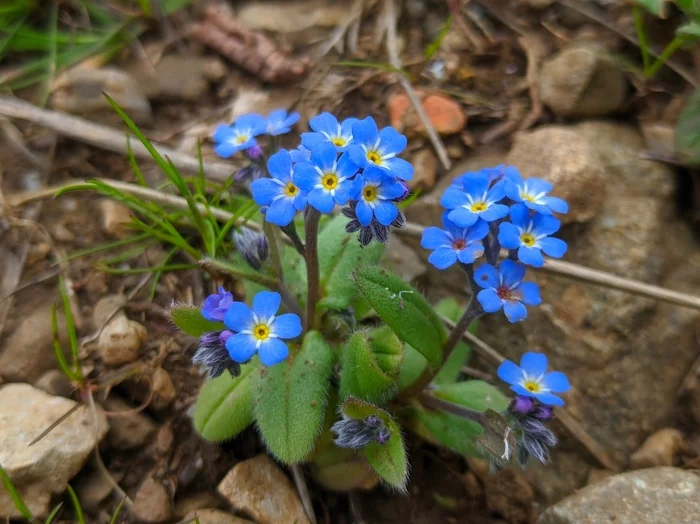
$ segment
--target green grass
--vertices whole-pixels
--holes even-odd
[[[18,512],[29,522],[34,522],[34,518],[24,501],[4,469],[0,465],[0,479],[11,498]]]

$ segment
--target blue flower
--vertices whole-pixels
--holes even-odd
[[[249,361],[257,351],[263,364],[269,366],[282,362],[288,357],[288,347],[281,339],[293,339],[300,335],[302,331],[301,321],[298,315],[289,313],[276,316],[282,299],[278,292],[261,291],[254,297],[252,309],[244,303],[234,301],[224,318],[224,322],[229,329],[236,333],[226,340],[226,347],[232,360],[241,363]]]
[[[280,150],[268,159],[268,170],[272,178],[261,178],[251,183],[251,190],[254,201],[261,206],[269,206],[265,214],[265,220],[280,226],[286,226],[292,221],[296,212],[304,209],[307,202],[307,194],[296,185],[292,178],[292,160],[288,151]]]
[[[489,189],[489,176],[481,171],[460,178],[459,182],[448,187],[440,199],[440,204],[450,211],[448,215],[449,219],[458,226],[465,227],[473,225],[480,218],[488,222],[494,221],[505,217],[508,213],[508,206],[497,203],[505,197],[504,184],[497,183]]]
[[[510,211],[512,223],[505,222],[500,224],[498,239],[502,247],[509,249],[518,249],[518,259],[524,263],[536,267],[541,267],[544,263],[542,251],[549,256],[556,258],[561,258],[567,250],[567,244],[560,239],[548,237],[559,229],[561,223],[551,215],[545,215],[537,213],[532,218],[527,207],[522,204],[513,205]]]
[[[505,382],[511,385],[510,389],[519,395],[527,397],[533,397],[543,404],[551,406],[564,406],[564,401],[553,393],[566,393],[571,387],[565,374],[558,371],[546,373],[548,364],[546,355],[533,352],[526,352],[522,357],[519,366],[507,359],[501,363],[497,371],[498,377]]]
[[[439,270],[447,269],[458,261],[464,264],[471,264],[484,253],[484,248],[480,241],[488,235],[489,229],[488,223],[479,219],[474,225],[468,228],[459,227],[450,222],[445,213],[443,217],[444,230],[434,227],[429,227],[424,230],[421,244],[423,248],[434,250],[429,256],[428,261]]]
[[[289,151],[293,163],[309,162],[311,157],[311,151],[302,144],[295,149]]]
[[[546,215],[550,215],[555,212],[564,214],[568,212],[568,204],[563,199],[546,195],[552,190],[552,184],[543,180],[535,178],[530,178],[526,179],[511,177],[505,181],[505,190],[507,197],[516,202],[522,202],[529,208],[533,210]]]
[[[288,114],[285,109],[279,109],[271,112],[267,117],[266,133],[272,136],[288,133],[293,125],[300,119],[300,114],[296,112]]]
[[[521,177],[517,169],[513,166],[502,164],[491,168],[484,168],[476,172],[467,172],[453,180],[452,185],[457,185],[461,188],[465,179],[482,174],[488,177],[489,186],[506,179],[520,180]]]
[[[522,282],[525,275],[525,266],[511,260],[503,260],[500,265],[500,272],[490,264],[483,264],[475,271],[474,280],[482,289],[478,294],[477,298],[486,313],[498,312],[502,307],[508,320],[512,323],[524,320],[527,315],[526,305],[539,305],[541,301],[538,285],[532,282]]]
[[[338,160],[336,149],[331,143],[321,143],[311,151],[311,163],[299,163],[294,165],[294,180],[302,190],[308,191],[308,203],[322,213],[330,213],[336,204],[345,205],[351,197],[354,192],[355,181],[350,179],[357,173],[357,167],[353,164],[345,152]]]
[[[352,198],[357,201],[356,215],[362,227],[367,227],[371,222],[374,215],[382,226],[390,226],[399,214],[396,204],[392,200],[402,197],[405,193],[405,187],[402,182],[391,179],[385,176],[383,172],[378,168],[371,166],[364,171],[362,175],[358,175],[355,185],[355,192]]]
[[[212,138],[217,145],[215,147],[215,152],[223,158],[228,158],[239,151],[251,148],[257,144],[255,137],[265,132],[267,123],[264,117],[257,114],[247,114],[238,118],[233,125],[220,125],[215,131]]]
[[[315,133],[304,133],[301,135],[302,145],[308,148],[313,149],[321,143],[330,142],[335,146],[338,152],[343,152],[348,145],[353,141],[352,126],[360,120],[353,118],[346,119],[341,123],[330,113],[324,112],[310,120],[309,125]]]
[[[413,176],[413,166],[408,162],[395,156],[404,150],[407,144],[407,138],[390,127],[386,127],[379,131],[375,122],[370,116],[363,120],[355,122],[352,127],[353,141],[347,148],[347,152],[358,167],[365,169],[372,164],[382,169],[393,177],[409,181]]]
[[[206,319],[212,321],[222,321],[226,312],[227,312],[233,302],[233,298],[231,293],[226,291],[223,287],[219,287],[218,292],[207,297],[201,310],[202,316]]]

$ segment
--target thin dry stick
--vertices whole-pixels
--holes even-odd
[[[42,109],[34,105],[10,96],[0,95],[0,115],[6,117],[29,121],[55,131],[60,134],[94,146],[103,149],[123,154],[127,154],[126,139],[127,132],[94,123],[88,120],[56,111]],[[174,163],[176,167],[184,171],[196,173],[199,169],[199,160],[194,157],[160,144],[152,143],[162,156],[166,156]],[[233,171],[232,165],[228,163],[214,162],[207,162],[207,174],[214,179],[224,180],[230,177]],[[143,160],[152,160],[152,156],[138,140],[131,140],[134,156]]]
[[[299,465],[292,465],[290,469],[291,469],[296,487],[300,497],[306,514],[311,524],[317,524],[317,519],[316,519],[309,491],[302,471]]]
[[[399,75],[399,81],[406,92],[414,107],[444,168],[447,170],[451,168],[452,164],[450,160],[445,147],[424,110],[421,102],[414,90],[409,80],[403,75]],[[395,7],[394,0],[386,0],[387,34],[387,39],[386,44],[390,62],[392,66],[398,70],[401,70],[402,66],[398,51],[397,36],[397,17]]]

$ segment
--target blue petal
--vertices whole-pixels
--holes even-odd
[[[255,203],[261,206],[269,205],[272,201],[284,188],[270,178],[262,178],[252,182],[250,187]]]
[[[445,231],[433,226],[434,227],[429,227],[424,230],[421,241],[421,247],[432,250],[437,249],[444,245],[451,245],[452,243]]]
[[[539,204],[533,202],[527,201],[522,202],[526,207],[544,215],[551,215],[552,211],[545,205]]]
[[[232,138],[234,134],[233,130],[230,125],[222,124],[217,127],[212,136],[212,140],[218,143],[227,141]]]
[[[463,186],[465,192],[475,198],[481,198],[488,189],[488,178],[486,175],[479,173],[475,173],[474,175],[463,178]]]
[[[442,222],[444,226],[445,231],[452,235],[456,239],[458,238],[465,239],[466,233],[470,228],[461,227],[455,224],[449,219],[449,215],[450,211],[448,210],[442,213]],[[477,227],[477,224],[484,221],[477,221],[472,227]]]
[[[319,133],[326,133],[331,136],[336,136],[338,131],[338,121],[333,115],[327,112],[324,112],[312,118],[309,122],[310,128]]]
[[[523,282],[518,286],[517,290],[522,298],[523,303],[527,305],[532,306],[540,305],[542,302],[540,295],[539,287],[536,283],[532,282]]]
[[[520,184],[506,178],[504,182],[504,186],[505,192],[507,197],[515,202],[522,202],[522,199],[520,195]]]
[[[500,267],[500,272],[503,278],[503,283],[509,287],[522,281],[526,272],[525,266],[511,260],[507,259],[501,262]]]
[[[343,153],[338,160],[336,172],[340,177],[350,178],[354,176],[358,171],[358,167],[351,159],[347,153]]]
[[[297,123],[300,119],[300,113],[296,112],[291,112],[283,121],[283,123],[286,128],[290,127]]]
[[[551,393],[537,393],[533,395],[538,401],[545,405],[554,406],[564,406],[564,401],[555,395]]]
[[[286,149],[281,149],[269,158],[267,165],[269,173],[274,177],[284,182],[288,182],[290,179],[292,168],[292,161],[290,153]]]
[[[391,127],[385,127],[379,132],[380,144],[380,150],[382,155],[392,154],[398,154],[406,148],[407,142],[407,138]]]
[[[381,185],[380,190],[380,195],[386,199],[391,200],[401,197],[405,192],[405,186],[403,183],[399,182],[384,181]]]
[[[549,389],[554,393],[563,393],[569,391],[571,387],[567,377],[564,373],[557,371],[553,371],[555,372],[546,373],[543,378],[542,383],[545,387]]]
[[[256,136],[266,131],[267,124],[267,120],[259,114],[247,114],[239,117],[234,123],[234,127],[241,129],[251,129],[251,136]]]
[[[506,196],[505,193],[504,183],[497,183],[488,191],[486,199],[489,202],[498,202]]]
[[[380,201],[375,205],[374,213],[377,219],[381,224],[385,226],[389,226],[395,220],[398,215],[398,210],[395,204],[388,201]]]
[[[297,163],[302,162],[306,162],[310,161],[310,150],[303,145],[299,145],[298,148],[290,150],[290,155],[293,163]]]
[[[337,186],[334,197],[336,203],[342,206],[346,204],[350,199],[353,192],[355,188],[355,181],[346,179]]]
[[[527,310],[524,304],[520,302],[516,302],[506,301],[503,306],[505,315],[509,322],[513,323],[518,322],[524,320],[527,316]]]
[[[540,193],[547,193],[551,191],[553,186],[548,182],[538,178],[529,178],[524,182],[527,184],[528,192],[529,194],[536,195]]]
[[[298,211],[303,211],[306,206],[307,202],[307,193],[303,191],[300,191],[298,195],[294,198],[293,203],[294,208]]]
[[[403,159],[394,157],[385,161],[385,163],[387,168],[391,173],[394,177],[407,181],[413,179],[414,170],[413,165],[407,161]]]
[[[241,147],[231,142],[224,142],[217,145],[214,148],[215,153],[222,158],[228,158],[232,156],[239,151]]]
[[[517,183],[518,182],[522,181],[522,177],[518,170],[513,166],[508,165],[503,170],[503,174],[505,179],[513,181]]]
[[[560,221],[550,215],[536,214],[533,218],[533,234],[538,235],[550,235],[558,231],[560,227]]]
[[[235,332],[238,332],[250,329],[254,321],[253,311],[244,302],[234,302],[224,316],[224,322],[227,328]]]
[[[546,206],[553,211],[558,213],[565,214],[568,212],[568,205],[566,201],[560,198],[547,196],[542,199]]]
[[[497,370],[497,376],[503,381],[509,384],[518,384],[523,377],[523,373],[520,367],[510,360],[504,360],[499,366]]]
[[[565,254],[567,250],[567,246],[566,242],[556,238],[544,238],[539,241],[543,252],[551,257],[557,258],[561,258]]]
[[[311,191],[308,196],[308,203],[320,212],[326,214],[331,212],[335,206],[335,201],[332,195],[324,189],[319,188]]]
[[[540,248],[522,246],[518,250],[518,259],[525,264],[535,267],[541,267],[544,265],[544,261]]]
[[[474,225],[470,226],[464,238],[467,241],[481,240],[487,236],[489,232],[489,227],[488,223],[482,220],[478,220]]]
[[[226,341],[226,348],[232,360],[236,362],[243,363],[248,362],[255,354],[257,350],[256,345],[256,341],[251,334],[236,333]]]
[[[537,396],[538,394],[533,393],[518,384],[513,384],[515,385],[511,385],[510,389],[520,396],[523,396],[533,398]]]
[[[295,338],[301,334],[302,328],[300,317],[296,314],[288,313],[276,317],[271,327],[271,333],[283,339],[290,339]]]
[[[372,164],[367,167],[362,173],[363,185],[370,184],[376,185],[380,185],[387,180],[391,180],[391,178],[385,170],[378,167]]]
[[[360,120],[356,118],[351,117],[344,120],[341,124],[341,132],[343,136],[350,135],[352,138],[352,129],[355,123],[360,122]]]
[[[352,161],[360,168],[367,168],[369,162],[367,158],[364,150],[359,145],[355,145],[351,144],[346,148],[346,152],[349,156]]]
[[[455,209],[460,207],[468,203],[468,199],[465,193],[457,187],[453,186],[449,186],[445,191],[441,197],[440,202],[441,206],[447,209]]]
[[[548,360],[546,355],[542,353],[532,352],[527,352],[522,355],[520,362],[520,366],[529,377],[538,377],[546,372],[548,364]]]
[[[282,340],[274,338],[269,338],[259,347],[259,357],[261,362],[266,366],[270,366],[278,364],[284,361],[287,357],[289,353],[288,347]]]
[[[492,288],[498,288],[500,285],[500,275],[497,269],[493,266],[489,264],[483,264],[474,272],[474,280],[480,287],[485,289]]]
[[[484,251],[483,245],[479,242],[475,243],[467,246],[463,249],[459,251],[458,256],[459,261],[465,264],[470,264],[483,255]]]
[[[509,207],[505,205],[499,204],[492,204],[484,211],[478,214],[484,221],[490,222],[506,217],[509,211]]]
[[[441,247],[431,253],[428,258],[428,262],[438,269],[443,270],[453,265],[457,260],[457,254],[454,249],[450,248]]]
[[[374,119],[370,117],[365,117],[367,118],[354,123],[352,127],[353,137],[353,142],[357,144],[363,144],[369,146],[373,146],[378,137],[378,129]]]
[[[519,204],[511,206],[510,210],[511,222],[515,225],[523,229],[525,229],[529,226],[531,221],[529,209],[525,205]]]
[[[365,227],[371,223],[373,215],[373,211],[372,207],[363,200],[359,200],[356,207],[356,214],[359,221],[362,226]]]
[[[337,152],[335,146],[329,142],[325,142],[317,145],[315,148],[311,149],[311,159],[312,163],[324,171],[330,171],[337,158]]]
[[[326,136],[320,133],[311,133],[307,132],[301,134],[301,142],[303,146],[309,149],[313,149],[318,148],[320,144],[325,143],[331,143]]]
[[[502,301],[494,290],[490,289],[483,289],[478,293],[477,298],[485,312],[492,313],[500,310],[503,305]]]
[[[498,240],[502,247],[509,249],[517,249],[521,244],[520,233],[517,227],[510,223],[504,222],[499,225]]]
[[[453,210],[448,214],[449,221],[450,219],[455,225],[466,228],[476,223],[479,218],[479,215],[474,213],[467,209],[463,207],[458,208]]]
[[[271,203],[265,214],[265,220],[276,225],[285,226],[289,224],[293,219],[296,212],[295,206],[293,204],[288,198],[281,198]]]
[[[305,191],[311,191],[319,181],[319,175],[315,168],[310,164],[300,163],[302,164],[295,164],[292,178],[295,184],[301,189]]]
[[[275,315],[279,309],[281,302],[281,298],[280,293],[268,291],[261,291],[254,296],[252,307],[253,311],[261,322],[265,322]]]

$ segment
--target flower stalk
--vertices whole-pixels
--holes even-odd
[[[316,307],[319,297],[319,280],[318,241],[318,231],[319,227],[320,213],[313,208],[309,207],[306,212],[305,217],[305,235],[306,239],[305,250],[305,256],[307,272],[307,304],[305,322],[305,326],[307,331],[311,330],[315,324]]]

